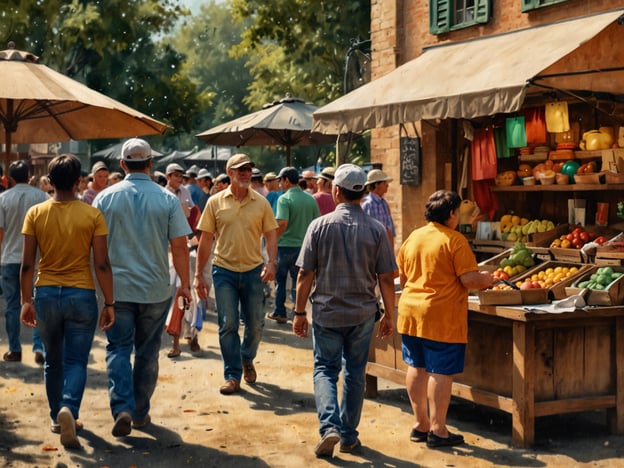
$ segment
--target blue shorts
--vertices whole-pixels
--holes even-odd
[[[463,343],[444,343],[407,335],[402,335],[402,357],[405,363],[412,367],[419,368],[423,368],[429,373],[445,375],[452,375],[462,373],[464,369],[464,361],[466,345]]]

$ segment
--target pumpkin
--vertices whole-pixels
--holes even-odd
[[[516,178],[516,172],[512,171],[505,171],[496,175],[495,180],[496,185],[511,185],[515,182]]]
[[[522,178],[531,176],[532,174],[532,167],[528,164],[520,164],[518,167],[517,173],[518,177]]]

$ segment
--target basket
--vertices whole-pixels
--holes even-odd
[[[607,184],[623,184],[624,182],[624,173],[606,172],[605,175],[605,179]]]
[[[605,173],[589,173],[587,174],[575,174],[574,177],[575,183],[580,184],[601,184],[601,178]]]

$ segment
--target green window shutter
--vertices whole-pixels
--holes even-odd
[[[491,9],[490,0],[477,0],[475,3],[475,23],[485,24],[489,21],[490,17]],[[524,0],[522,1],[528,1]]]
[[[441,34],[450,31],[452,19],[452,15],[451,11],[452,7],[452,0],[430,0],[430,34]]]
[[[569,0],[522,0],[521,9],[522,12],[526,12],[537,9],[543,7],[561,3],[568,1]]]
[[[536,5],[537,1],[535,0],[522,0],[521,9],[522,12],[526,12],[534,9],[538,6]]]

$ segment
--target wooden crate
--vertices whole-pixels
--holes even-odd
[[[593,266],[577,262],[568,262],[550,261],[542,264],[535,268],[528,270],[514,279],[514,282],[520,281],[524,281],[524,279],[529,278],[534,274],[549,268],[566,267],[576,267],[580,270],[575,274],[562,280],[548,288],[550,298],[557,300],[562,299],[568,296],[565,288],[572,285],[580,277],[586,274],[590,270],[594,268]]]
[[[604,290],[589,290],[585,298],[587,305],[604,306],[609,306],[620,305],[624,303],[624,275],[613,282]],[[586,280],[601,267],[595,266],[581,274],[572,285],[565,288],[567,296],[581,293],[581,289],[576,285],[581,282]],[[624,267],[613,266],[613,270],[620,273],[624,273]]]
[[[557,248],[553,247],[549,249],[553,258],[558,261],[579,263],[593,263],[594,258],[581,251],[581,249],[571,248]],[[618,235],[621,231],[606,226],[589,225],[582,227],[586,232],[594,234],[597,236],[603,236],[609,238],[609,239]],[[568,228],[561,234],[568,234],[577,226],[564,225]],[[601,250],[601,248],[597,248],[597,252]]]
[[[482,290],[477,293],[481,305],[512,305],[535,304],[541,304],[550,303],[549,294],[548,289],[538,288],[534,289],[522,290]]]

